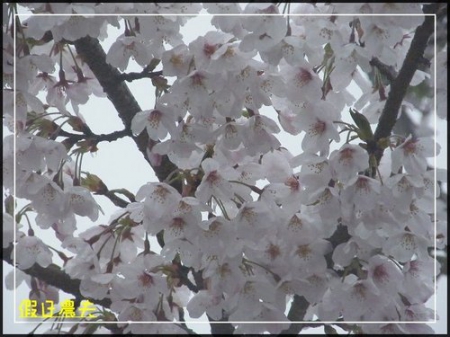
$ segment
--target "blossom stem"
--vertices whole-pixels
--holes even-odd
[[[272,275],[275,281],[278,282],[281,280],[281,277],[266,267],[258,263],[244,258],[243,261],[244,263],[248,263],[253,264],[263,269]]]
[[[234,180],[230,180],[229,182],[234,183],[241,184],[248,187],[254,192],[260,195],[262,194],[262,190],[255,186],[248,184],[247,184],[243,182]]]
[[[221,210],[224,216],[227,220],[230,220],[230,217],[229,217],[225,208],[221,200],[220,202],[220,199],[216,198],[213,194],[212,197],[214,199]]]

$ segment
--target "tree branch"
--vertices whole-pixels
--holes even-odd
[[[102,134],[98,135],[94,133],[90,134],[74,134],[61,129],[57,132],[56,137],[61,136],[70,138],[70,141],[77,142],[84,139],[90,139],[93,143],[97,144],[103,141],[111,142],[124,137],[131,135],[130,131],[125,129],[119,131],[115,131],[109,134]]]
[[[126,130],[130,130],[133,117],[142,110],[127,86],[121,79],[121,75],[118,70],[110,65],[106,61],[106,55],[98,40],[87,35],[86,37],[76,40],[74,44],[78,54],[82,57],[83,61],[88,65],[102,86],[109,100],[111,101],[123,122]],[[149,138],[147,132],[143,132],[138,136],[132,136],[138,148],[153,169],[160,182],[163,181],[176,167],[164,154],[160,165],[153,165],[147,155],[147,150],[152,148],[157,142]],[[181,182],[175,182],[173,186],[181,192]]]
[[[396,80],[397,74],[394,68],[385,64],[375,57],[373,57],[369,62],[370,65],[377,68],[388,80],[391,84]]]
[[[374,140],[376,144],[381,138],[389,137],[396,122],[400,107],[414,74],[422,60],[423,56],[428,40],[434,31],[434,16],[426,16],[422,25],[417,28],[409,49],[398,75],[392,83],[390,92],[380,118],[379,123],[374,134]],[[378,163],[380,162],[384,150],[377,146],[374,152]],[[424,12],[436,12],[440,4],[433,4],[428,7],[424,6]]]
[[[67,293],[72,295],[76,298],[85,298],[80,292],[79,288],[80,286],[80,280],[72,278],[62,270],[59,266],[52,264],[45,268],[36,263],[30,268],[22,271],[28,275],[35,277],[42,281]],[[2,253],[2,259],[15,268],[12,257],[13,246],[11,243],[7,248],[3,248]],[[111,300],[106,298],[105,299],[99,300],[89,299],[90,302],[109,308],[111,304]]]
[[[149,78],[151,79],[162,75],[164,71],[148,72],[147,72],[145,68],[142,72],[138,73],[139,72],[124,73],[120,74],[118,78],[121,80],[125,80],[126,81],[131,82],[134,80],[145,78]]]
[[[290,309],[287,318],[292,321],[303,321],[304,317],[309,306],[309,303],[303,296],[295,295]],[[289,328],[282,331],[281,334],[298,334],[303,328],[307,326],[307,324],[299,323],[292,323]]]

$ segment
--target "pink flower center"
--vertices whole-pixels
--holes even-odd
[[[379,265],[375,267],[374,270],[373,275],[374,273],[374,278],[378,281],[382,283],[384,283],[388,282],[389,278],[389,274],[388,274],[384,265]]]
[[[325,121],[317,120],[315,124],[314,123],[310,129],[310,134],[315,135],[320,135],[324,133],[326,129],[326,123],[324,122]]]
[[[184,227],[185,223],[184,219],[180,217],[177,217],[173,219],[172,223],[172,227],[174,227],[178,229],[182,229]]]
[[[365,299],[366,297],[366,288],[363,284],[359,283],[360,284],[356,284],[353,289],[353,294],[357,296],[362,299]]]
[[[212,184],[216,183],[219,179],[220,176],[219,175],[217,171],[218,170],[214,170],[209,173],[206,180],[208,183]]]
[[[356,184],[355,184],[358,190],[364,191],[367,193],[369,193],[371,189],[370,190],[370,185],[368,180],[363,177],[360,177],[356,182]]]
[[[176,67],[179,67],[183,65],[183,61],[182,56],[183,55],[175,54],[170,58],[170,62]]]
[[[340,157],[339,162],[344,161],[348,162],[349,161],[354,158],[353,157],[354,150],[350,148],[346,148],[340,152]]]
[[[293,216],[292,216],[289,222],[289,224],[288,226],[293,229],[301,229],[303,227],[303,223],[301,219],[297,216],[295,215]]]
[[[150,114],[147,119],[150,125],[154,128],[158,127],[160,121],[162,116],[162,113],[158,110],[153,110]]]
[[[241,213],[241,218],[246,220],[247,221],[251,223],[256,215],[256,214],[253,207],[244,207]]]
[[[158,200],[159,202],[164,203],[166,199],[167,195],[171,192],[169,190],[162,186],[157,186],[152,194],[152,197]]]
[[[217,48],[216,45],[212,45],[207,43],[205,43],[203,49],[204,54],[209,57],[213,54],[214,54]]]
[[[408,155],[416,153],[416,142],[411,140],[409,140],[405,145],[403,148],[405,154]]]
[[[272,244],[270,244],[270,245],[266,251],[266,252],[269,256],[271,260],[273,260],[281,254],[279,246]]]
[[[191,82],[193,86],[202,86],[203,84],[203,80],[205,77],[201,74],[198,72],[197,72],[191,76]]]
[[[229,46],[224,54],[224,57],[231,57],[235,55],[236,53],[235,49],[233,48],[235,47]]]
[[[311,81],[313,77],[312,76],[310,72],[307,69],[301,68],[300,69],[296,76],[297,86],[301,87],[305,85]]]
[[[290,187],[292,191],[298,191],[300,186],[300,184],[298,180],[294,177],[290,177],[285,181],[285,185]]]
[[[150,275],[146,273],[144,273],[139,276],[139,281],[141,282],[142,286],[147,287],[151,286],[153,283],[153,277]]]
[[[312,251],[309,245],[301,245],[297,248],[296,252],[298,256],[304,259],[309,259],[310,256]]]

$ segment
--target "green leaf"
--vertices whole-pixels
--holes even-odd
[[[367,142],[368,141],[373,139],[373,133],[371,129],[370,124],[366,117],[362,114],[357,111],[350,108],[349,110],[352,118],[354,121],[359,130],[358,129],[358,134],[361,139],[362,140]]]

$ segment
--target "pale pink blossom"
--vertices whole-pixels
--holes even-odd
[[[16,247],[16,251],[15,260],[19,269],[26,270],[30,268],[36,263],[42,267],[47,268],[52,262],[52,253],[49,248],[45,245],[43,241],[35,236],[24,236],[19,238]]]
[[[220,164],[215,160],[211,158],[206,158],[202,163],[202,167],[204,174],[201,182],[195,193],[196,197],[201,201],[208,202],[214,194],[217,199],[222,200],[232,199],[234,195],[233,187],[231,183],[226,179],[233,176],[233,170],[221,171],[219,170]]]
[[[363,171],[369,167],[369,156],[366,151],[359,146],[350,144],[346,144],[338,150],[333,151],[330,156],[330,163],[332,167],[334,178],[344,183],[346,183],[358,173],[358,172]]]
[[[164,76],[175,76],[179,77],[186,76],[190,71],[191,63],[193,56],[189,52],[187,46],[182,44],[168,51],[163,52],[162,59],[163,66],[164,70]]]
[[[107,54],[106,61],[113,66],[118,68],[123,71],[128,67],[129,59],[132,58],[140,65],[143,67],[147,66],[151,60],[151,56],[147,48],[140,39],[130,36],[128,37],[124,36],[115,41],[111,46]]]
[[[432,139],[427,137],[414,138],[410,136],[392,152],[392,172],[397,174],[402,166],[409,174],[421,174],[425,173],[427,165],[427,157],[434,157],[434,143]]]
[[[376,205],[378,201],[380,190],[380,182],[372,178],[362,175],[356,175],[348,181],[347,187],[345,189],[342,193],[342,200],[346,203],[346,207],[350,207],[355,206],[356,210],[367,211],[373,209]]]
[[[281,41],[285,37],[287,29],[286,20],[283,16],[264,16],[264,14],[272,14],[279,13],[278,7],[273,4],[247,4],[244,10],[244,13],[254,13],[261,14],[261,16],[253,16],[251,20],[246,20],[242,22],[244,28],[252,33],[245,35],[240,45],[240,49],[247,52],[255,49],[259,51],[263,51],[267,50]]]
[[[151,139],[156,140],[161,140],[165,138],[169,132],[174,134],[175,126],[175,116],[171,108],[160,104],[157,104],[155,109],[149,110],[145,110],[137,113],[133,118],[131,125],[131,129],[134,134],[139,135],[145,128],[148,134]]]

